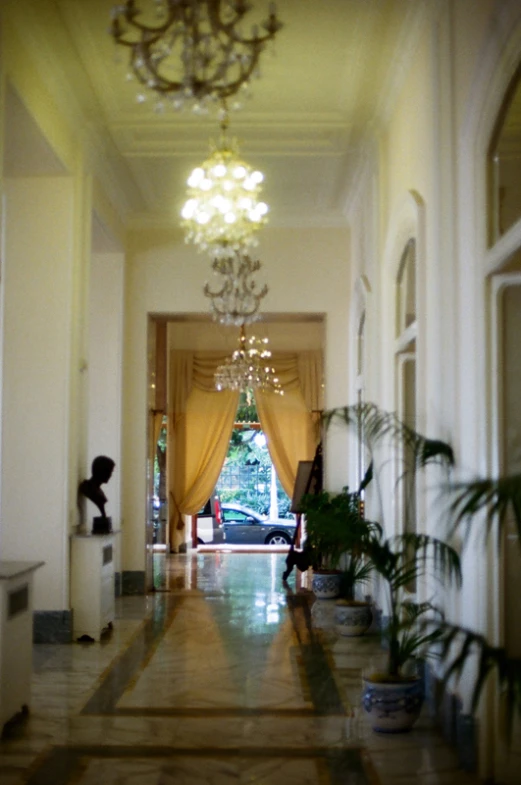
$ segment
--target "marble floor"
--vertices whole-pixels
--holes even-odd
[[[292,573],[286,586],[280,580],[285,565],[283,553],[193,553],[184,555],[156,555],[155,592],[147,597],[119,597],[114,628],[101,643],[35,645],[31,713],[0,739],[0,784],[7,785],[233,785],[471,785],[477,780],[458,769],[456,753],[446,745],[427,718],[421,718],[413,732],[392,737],[371,732],[359,710],[361,671],[376,666],[382,655],[376,638],[338,638],[331,623],[331,604],[314,604],[304,575]]]

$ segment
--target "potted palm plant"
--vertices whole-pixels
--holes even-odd
[[[387,620],[382,630],[382,639],[387,652],[386,665],[383,671],[369,674],[364,678],[363,707],[374,730],[382,732],[398,732],[410,729],[419,715],[423,701],[423,683],[417,671],[417,665],[431,654],[431,647],[444,641],[447,631],[443,615],[439,609],[430,602],[413,602],[407,588],[428,571],[447,582],[461,583],[461,568],[458,553],[445,542],[427,535],[406,533],[386,539],[374,536],[365,546],[374,570],[381,578],[385,588]]]
[[[406,533],[386,540],[374,534],[364,547],[376,573],[380,575],[387,590],[389,619],[382,632],[388,651],[386,673],[371,675],[366,681],[364,708],[376,721],[372,724],[377,730],[388,731],[408,729],[409,721],[400,727],[394,723],[395,709],[399,708],[394,697],[378,695],[379,685],[395,682],[395,693],[400,693],[413,663],[428,655],[431,646],[446,666],[440,686],[442,695],[451,677],[460,675],[471,657],[476,670],[471,706],[472,712],[476,710],[484,687],[491,675],[495,674],[500,693],[503,697],[508,727],[512,732],[514,715],[521,717],[521,658],[510,655],[504,646],[492,644],[484,635],[444,620],[442,613],[429,602],[414,603],[408,594],[409,585],[432,567],[434,572],[450,581],[461,582],[460,563],[456,552],[448,544],[425,535]],[[399,447],[400,454],[408,456],[408,466],[400,479],[434,462],[451,468],[455,463],[451,445],[439,440],[427,439],[400,421],[395,414],[383,411],[370,402],[329,410],[323,414],[326,427],[337,421],[352,428],[362,440],[373,460],[380,446],[387,441]],[[504,529],[512,521],[521,545],[521,474],[496,478],[481,478],[469,482],[447,483],[445,490],[453,496],[448,512],[452,523],[448,538],[465,526],[467,535],[480,526],[485,526],[486,538],[493,532],[498,533],[498,548],[502,547]],[[410,695],[403,695],[400,701],[412,718],[417,716],[421,703]],[[412,679],[410,690],[421,692],[421,685]]]
[[[357,495],[349,492],[347,487],[340,493],[334,493],[324,490],[314,494],[307,494],[302,498],[301,511],[305,514],[306,526],[306,538],[305,549],[313,571],[312,589],[317,599],[333,599],[339,595],[341,574],[339,567],[340,561],[347,548],[348,532],[350,525],[359,519],[359,507]]]
[[[363,706],[375,730],[389,732],[408,730],[418,717],[423,700],[423,683],[415,671],[417,663],[429,655],[429,650],[435,643],[441,643],[446,631],[442,614],[431,602],[415,602],[410,590],[422,576],[429,572],[448,581],[461,582],[461,572],[458,554],[451,546],[439,539],[411,531],[387,538],[377,529],[360,542],[361,554],[369,559],[373,569],[380,577],[384,589],[383,606],[385,617],[382,632],[383,641],[387,651],[386,667],[379,673],[369,674],[365,680]],[[399,481],[408,483],[409,489],[415,486],[410,480],[418,470],[432,463],[452,466],[454,462],[453,450],[446,442],[426,438],[405,424],[394,413],[384,412],[371,402],[326,411],[324,417],[326,427],[337,421],[352,428],[368,450],[372,466],[380,452],[389,447],[405,462],[404,470],[399,473]]]

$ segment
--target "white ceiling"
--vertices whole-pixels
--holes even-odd
[[[345,221],[346,198],[357,174],[362,146],[373,136],[398,91],[403,64],[414,45],[425,12],[436,0],[278,0],[277,9],[284,26],[276,38],[274,53],[265,52],[261,62],[262,78],[253,84],[252,96],[241,110],[231,115],[230,133],[238,138],[242,158],[266,173],[263,197],[270,206],[270,225],[342,225]],[[135,99],[137,84],[126,81],[126,50],[115,46],[108,32],[112,0],[18,0],[18,5],[33,5],[31,33],[50,82],[72,80],[77,111],[87,115],[103,144],[117,148],[128,168],[127,188],[128,218],[134,221],[177,223],[189,171],[207,156],[209,139],[218,136],[218,120],[214,117],[199,118],[188,112],[178,114],[172,109],[157,115],[151,103],[138,104]],[[265,14],[269,0],[254,0],[255,9]],[[138,6],[153,0],[135,0]]]

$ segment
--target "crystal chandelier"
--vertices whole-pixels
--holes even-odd
[[[263,174],[238,158],[236,141],[229,142],[226,136],[226,121],[222,121],[220,142],[207,160],[193,170],[188,180],[188,198],[183,207],[181,213],[186,242],[193,242],[201,251],[210,251],[214,258],[228,258],[257,244],[257,232],[267,221],[268,205],[259,199]]]
[[[257,320],[260,316],[258,309],[262,298],[268,293],[268,285],[258,286],[252,276],[261,268],[261,261],[253,260],[247,255],[237,252],[232,257],[213,259],[212,268],[219,277],[216,289],[212,289],[208,281],[204,287],[204,293],[211,301],[211,308],[214,318],[221,323],[228,325],[243,325]]]
[[[253,336],[246,338],[244,327],[242,325],[239,338],[238,347],[233,353],[217,370],[215,374],[215,384],[218,391],[224,390],[243,391],[250,389],[259,389],[263,391],[269,391],[281,395],[285,394],[271,364],[271,352],[268,348],[268,338],[260,339]]]
[[[252,8],[252,3],[247,0],[151,0],[143,0],[145,11],[137,8],[135,0],[127,0],[113,7],[110,32],[116,43],[130,48],[130,71],[146,91],[138,95],[138,100],[145,100],[147,91],[152,91],[157,97],[171,97],[174,108],[179,110],[189,103],[196,112],[205,111],[212,104],[235,95],[249,86],[252,76],[259,75],[259,58],[267,43],[272,40],[282,26],[277,18],[275,4],[270,2],[268,18],[261,23],[262,32],[255,23],[249,32],[244,31],[245,17]]]

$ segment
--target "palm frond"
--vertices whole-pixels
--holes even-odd
[[[477,655],[477,674],[474,682],[471,703],[472,712],[476,711],[485,684],[492,672],[496,673],[498,685],[504,697],[508,732],[511,739],[515,714],[521,718],[521,658],[508,656],[505,648],[491,645],[483,635],[457,625],[446,623],[441,627],[443,633],[442,640],[441,660],[447,664],[441,686],[443,692],[452,676],[459,678],[469,657],[474,650]]]
[[[408,532],[390,538],[398,552],[403,554],[404,560],[408,558],[426,566],[431,562],[433,575],[438,576],[450,582],[454,580],[457,586],[461,585],[462,580],[461,563],[458,553],[454,548],[444,541],[429,535]]]
[[[440,440],[435,440],[424,437],[419,437],[424,440],[420,444],[417,452],[418,456],[418,465],[422,467],[435,461],[438,461],[452,467],[455,465],[455,459],[452,447],[447,443]]]
[[[375,462],[371,461],[368,467],[360,484],[358,491],[359,496],[363,492],[373,479],[374,473],[374,463]]]
[[[434,605],[429,601],[418,603],[406,600],[401,603],[401,607],[402,615],[407,625],[409,625],[417,620],[421,617],[430,612],[432,615],[443,619],[443,613],[440,608]]]
[[[367,543],[366,551],[373,562],[377,571],[397,589],[423,574],[430,568],[431,573],[450,582],[455,581],[456,585],[461,585],[461,564],[459,556],[455,549],[443,541],[427,535],[408,532],[390,538],[384,541],[374,537]]]
[[[413,659],[420,660],[436,657],[436,653],[429,649],[438,643],[443,633],[439,628],[427,633],[412,632],[412,630],[407,630],[401,635],[399,643],[399,656],[402,661],[402,665]]]
[[[467,538],[473,528],[478,524],[474,519],[484,513],[485,533],[487,539],[490,535],[497,521],[498,527],[498,545],[510,512],[516,528],[518,538],[521,543],[521,473],[495,479],[489,478],[453,484],[449,490],[453,496],[449,511],[452,521],[452,534],[464,525]]]
[[[429,439],[423,436],[400,420],[396,413],[382,410],[372,402],[365,402],[327,410],[323,413],[322,417],[326,430],[335,422],[340,422],[351,428],[355,429],[361,440],[372,454],[378,445],[388,440],[408,450],[414,457],[414,463],[418,469],[434,462],[442,463],[449,466],[454,466],[454,454],[450,445],[440,440]]]

